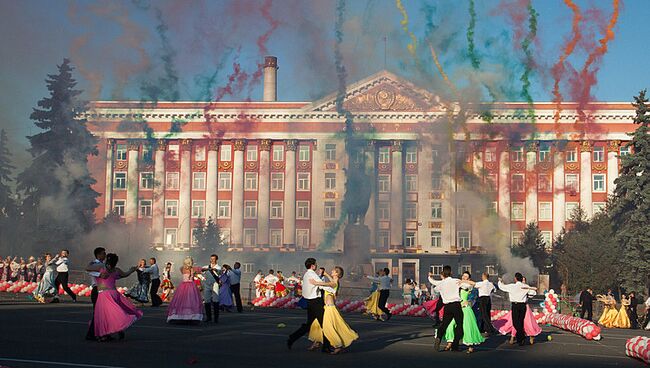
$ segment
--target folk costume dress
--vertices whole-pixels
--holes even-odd
[[[481,334],[472,306],[468,301],[470,291],[465,289],[461,289],[460,294],[463,316],[463,337],[461,342],[465,345],[471,346],[472,345],[477,345],[482,343],[486,340]],[[454,331],[456,324],[455,320],[452,320],[447,329],[444,337],[446,341],[450,342],[454,340]]]
[[[331,304],[324,305],[323,326],[321,327],[316,318],[313,322],[309,332],[309,339],[313,342],[323,343],[323,334],[328,340],[333,348],[344,348],[350,346],[353,341],[358,339],[358,335],[345,321],[338,310],[335,304],[336,296],[338,289],[338,284],[335,289],[328,287],[324,287],[325,297],[326,301],[331,301]]]
[[[94,335],[100,337],[123,331],[143,316],[143,312],[137,309],[132,302],[118,292],[115,287],[116,280],[121,276],[116,272],[107,273],[106,269],[102,268],[99,273],[103,275],[109,274],[106,278],[101,277],[97,278],[98,296],[94,311]]]

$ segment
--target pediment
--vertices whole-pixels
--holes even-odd
[[[440,103],[438,97],[387,71],[383,71],[354,84],[348,86],[343,102],[344,108],[351,112],[408,112],[428,111],[436,110]],[[334,93],[308,106],[305,110],[312,111],[335,111],[337,94]]]

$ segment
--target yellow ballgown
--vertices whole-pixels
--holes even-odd
[[[378,303],[380,294],[378,290],[375,290],[371,295],[365,302],[366,313],[372,315],[376,316],[380,316],[383,312],[379,309]]]
[[[614,321],[618,315],[618,311],[616,309],[616,303],[613,298],[600,295],[596,296],[599,301],[604,302],[604,309],[602,314],[598,321],[599,324],[607,328],[612,328]]]
[[[630,304],[629,299],[622,298],[621,302],[622,304],[620,309],[617,314],[612,323],[612,326],[616,328],[631,328],[631,322],[628,315],[627,308]]]
[[[317,319],[314,320],[310,329],[308,338],[313,342],[323,343],[323,334],[334,348],[344,348],[350,346],[353,341],[359,338],[357,333],[349,327],[338,310],[334,302],[337,287],[333,293],[329,291],[325,290],[325,301],[329,299],[331,303],[324,306],[323,326],[322,329]]]

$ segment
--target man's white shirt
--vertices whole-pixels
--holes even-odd
[[[510,302],[517,303],[525,303],[529,295],[533,295],[536,293],[532,290],[528,290],[528,285],[518,281],[513,284],[505,284],[501,281],[499,281],[498,284],[499,289],[508,292]]]
[[[61,257],[63,258],[59,258],[56,262],[57,267],[56,270],[58,272],[68,272],[68,258],[66,257]]]
[[[447,304],[455,302],[460,302],[460,294],[459,290],[460,286],[460,280],[455,278],[447,277],[439,282],[436,286],[435,289],[439,292],[441,297],[444,304]]]
[[[478,290],[478,293],[479,297],[486,296],[490,296],[490,294],[496,290],[496,289],[493,283],[488,280],[482,280],[484,281],[477,282],[474,287]]]
[[[305,273],[303,277],[302,288],[302,294],[305,299],[315,299],[319,297],[319,287],[313,284],[308,280],[314,280],[320,282],[321,280],[314,270],[309,269]]]

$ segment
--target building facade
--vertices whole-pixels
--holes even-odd
[[[575,104],[564,104],[557,122],[554,103],[535,103],[533,124],[527,119],[528,105],[520,103],[498,103],[490,106],[490,122],[477,111],[466,113],[456,105],[444,105],[436,96],[386,71],[349,86],[343,104],[354,116],[354,127],[368,141],[365,151],[368,172],[375,176],[369,208],[364,220],[371,233],[370,256],[375,267],[391,267],[401,278],[410,276],[418,281],[429,271],[439,273],[444,263],[456,262],[460,270],[497,272],[495,261],[482,255],[489,254],[497,233],[508,242],[517,242],[528,222],[537,222],[548,244],[567,224],[573,210],[580,205],[589,217],[604,207],[619,172],[620,156],[629,153],[627,132],[634,131],[632,106],[627,103],[602,103],[590,105],[590,122],[579,124]],[[126,221],[150,232],[152,246],[162,249],[186,250],[193,246],[192,231],[199,220],[211,217],[218,222],[229,251],[245,254],[296,252],[345,253],[342,229],[327,248],[322,248],[327,232],[340,219],[349,159],[343,138],[344,120],[336,111],[335,94],[315,102],[275,102],[275,63],[267,61],[265,102],[93,102],[87,116],[90,129],[101,140],[99,156],[91,158],[91,169],[98,182],[95,189],[102,194],[96,216],[98,221],[114,211]],[[463,124],[453,125],[461,113]]]

